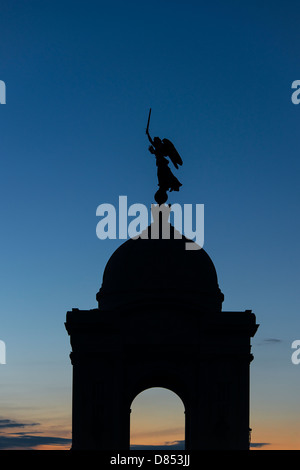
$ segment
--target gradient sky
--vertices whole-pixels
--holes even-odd
[[[130,1],[2,0],[0,7],[0,79],[6,82],[6,105],[0,105],[1,197],[0,339],[6,343],[7,364],[0,366],[0,448],[69,448],[71,435],[71,372],[69,339],[64,327],[66,311],[74,307],[82,309],[94,308],[106,261],[122,241],[96,238],[96,207],[104,202],[117,205],[119,195],[127,195],[129,204],[140,203],[150,206],[156,186],[156,164],[149,153],[145,132],[148,110],[152,107],[151,134],[171,138],[185,162],[177,175],[184,186],[168,202],[205,204],[205,248],[216,266],[220,287],[225,296],[223,310],[253,309],[260,327],[252,342],[255,359],[251,366],[251,412],[252,442],[262,449],[300,449],[300,367],[291,363],[291,342],[300,338],[299,301],[299,142],[300,107],[291,102],[291,83],[300,78],[299,27],[300,4],[295,1],[217,0],[212,3],[196,0]],[[146,416],[134,430],[135,443],[163,443],[181,439],[174,430],[182,427],[182,421],[166,418],[159,428],[161,441],[153,440],[153,428],[146,430]],[[163,407],[165,395],[154,392],[157,408]],[[150,409],[146,398],[143,413]]]

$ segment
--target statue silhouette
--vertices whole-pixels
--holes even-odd
[[[149,127],[151,112],[151,108],[150,108],[146,131],[146,133],[151,144],[149,147],[150,152],[155,155],[156,159],[158,182],[159,189],[155,194],[155,200],[159,205],[165,203],[168,198],[167,191],[179,191],[179,189],[182,185],[174,175],[169,167],[169,161],[164,157],[169,157],[176,169],[178,169],[178,165],[182,165],[182,159],[171,141],[165,138],[161,140],[158,136],[152,139],[149,133]]]

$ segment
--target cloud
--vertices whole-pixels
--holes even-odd
[[[4,450],[23,449],[31,450],[38,446],[45,445],[60,445],[62,446],[71,445],[71,439],[62,438],[50,436],[38,436],[29,434],[25,434],[19,433],[22,435],[10,435],[0,436],[0,449]]]
[[[265,338],[260,341],[256,343],[256,346],[263,346],[279,344],[285,342],[281,339],[277,338]]]
[[[250,443],[250,447],[255,448],[259,448],[270,445],[270,443]]]
[[[264,342],[267,343],[278,343],[282,342],[282,340],[277,338],[268,338],[264,339]]]
[[[52,436],[48,436],[42,435],[38,430],[34,432],[30,431],[30,433],[20,431],[16,433],[15,429],[22,429],[29,427],[37,426],[41,423],[32,422],[34,423],[24,423],[9,419],[0,419],[0,450],[26,449],[31,450],[39,446],[55,445],[62,446],[71,446],[71,439]],[[11,430],[13,432],[6,432]]]
[[[162,450],[184,450],[185,448],[185,442],[183,439],[182,441],[178,441],[166,442],[164,444],[160,445],[134,445],[130,446],[130,450],[155,450],[153,451]]]
[[[1,433],[3,429],[21,427],[21,428],[35,426],[41,424],[39,423],[23,423],[17,422],[13,420],[7,419],[0,419],[0,431]]]
[[[161,450],[185,450],[185,441],[183,440],[181,441],[166,442],[162,445],[133,445],[129,448],[132,450],[154,450],[152,451]],[[250,447],[253,448],[262,448],[262,447],[270,445],[270,443],[261,443],[257,442],[259,443],[250,443]]]

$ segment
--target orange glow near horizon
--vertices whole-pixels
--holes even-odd
[[[130,446],[165,446],[185,440],[185,421],[184,406],[180,398],[172,391],[162,388],[152,388],[144,391],[135,398],[131,406],[130,429]],[[16,410],[11,415],[12,422],[25,424],[20,426],[3,428],[1,434],[4,438],[17,438],[8,446],[14,445],[13,449],[52,450],[70,450],[72,433],[71,426],[71,413],[67,410],[59,408],[52,408],[51,413],[39,410],[30,409],[30,414]],[[252,404],[250,423],[252,430],[251,442],[252,444],[251,451],[286,450],[300,450],[299,411],[288,404],[276,408],[271,400],[263,407],[259,407]],[[25,442],[26,436],[34,438]]]
[[[261,448],[251,447],[255,450],[300,450],[300,431],[297,416],[296,419],[278,417],[275,412],[274,415],[267,418],[263,417],[261,419],[257,418],[257,422],[253,425],[253,429],[251,442],[256,443],[266,443]]]

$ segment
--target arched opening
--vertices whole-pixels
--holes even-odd
[[[185,412],[183,403],[179,396],[170,390],[165,388],[154,387],[145,390],[137,395],[131,404],[130,427],[130,450],[149,450],[154,449],[181,450],[185,449]]]

